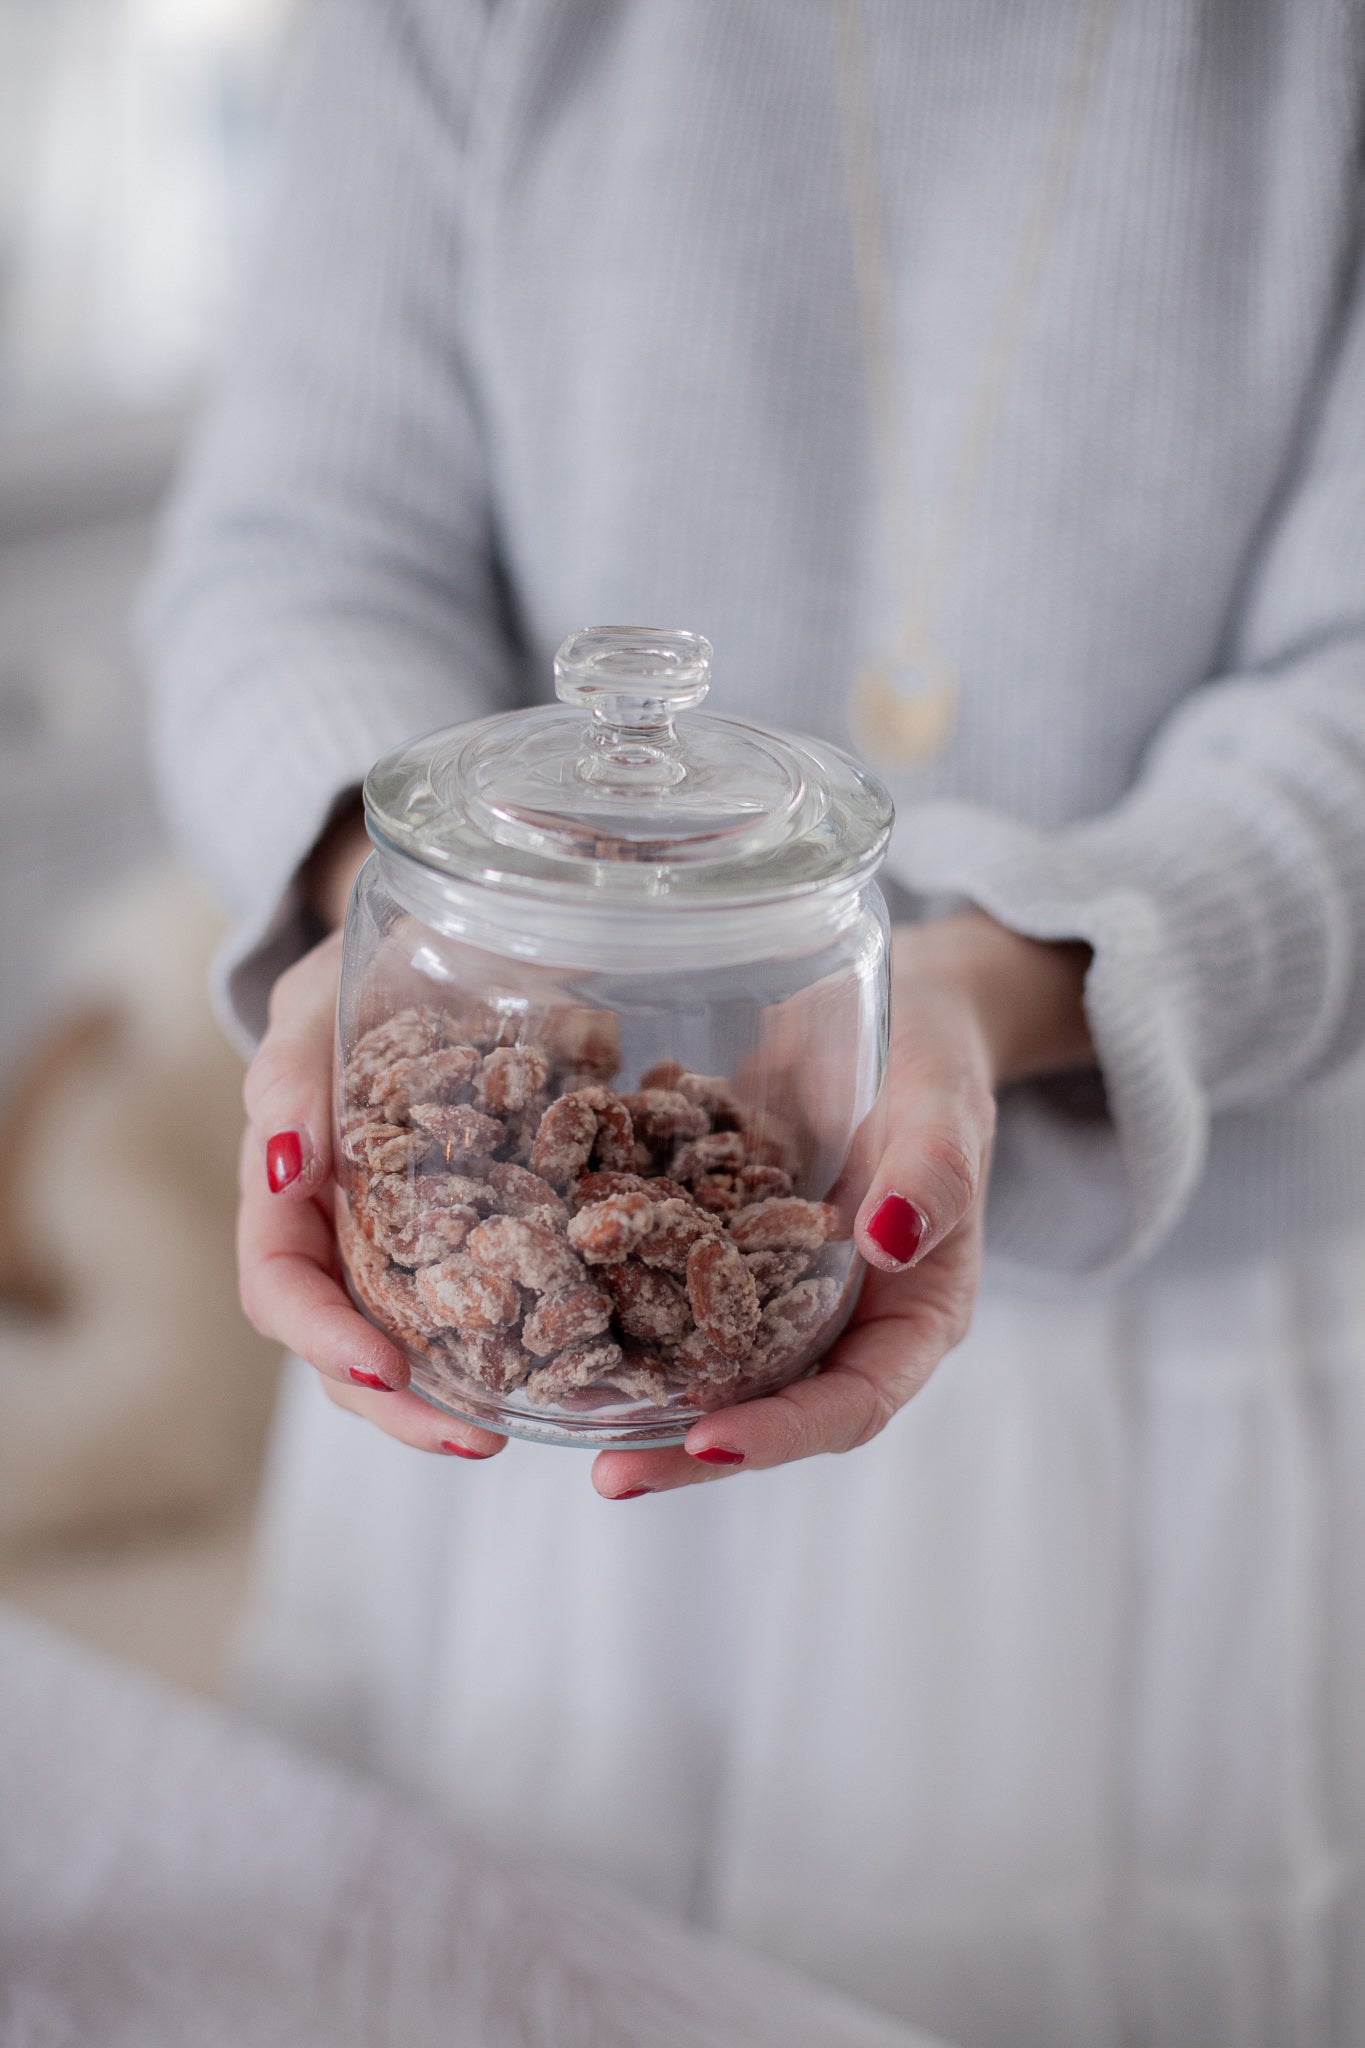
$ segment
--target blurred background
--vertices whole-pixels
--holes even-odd
[[[217,912],[169,853],[154,814],[131,618],[167,486],[216,355],[225,345],[270,143],[272,87],[289,0],[0,0],[0,944],[0,1595],[203,1691],[216,1690],[248,1567],[251,1516],[277,1361],[238,1314],[230,1259],[240,1066],[208,1015],[203,976],[221,931]]]

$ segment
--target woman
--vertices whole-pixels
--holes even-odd
[[[223,990],[255,1053],[243,1154],[242,1291],[252,1320],[304,1357],[282,1413],[246,1689],[263,1713],[431,1792],[503,1837],[604,1870],[968,2044],[1346,2044],[1365,2035],[1362,1601],[1365,1323],[1365,302],[1359,269],[1362,10],[1324,0],[1067,0],[690,4],[676,0],[335,0],[306,14],[267,246],[238,351],[182,494],[151,619],[165,790],[186,839],[244,913]],[[857,1226],[873,1274],[856,1328],[795,1393],[707,1417],[678,1449],[576,1460],[517,1444],[478,1475],[440,1461],[491,1456],[500,1441],[435,1413],[337,1287],[328,1215],[328,1060],[342,905],[363,850],[354,792],[375,755],[411,734],[545,693],[551,649],[571,625],[616,617],[696,626],[717,644],[719,708],[860,745],[894,788],[897,1020],[888,1145]]]

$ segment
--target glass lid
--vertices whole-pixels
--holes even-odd
[[[587,629],[566,639],[554,662],[558,705],[509,713],[427,735],[380,760],[365,783],[366,820],[374,841],[455,879],[551,895],[750,900],[805,893],[870,872],[882,858],[892,821],[891,799],[875,779],[835,747],[697,712],[710,687],[711,646],[695,633],[611,626]]]

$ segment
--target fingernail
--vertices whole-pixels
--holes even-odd
[[[361,1369],[352,1367],[348,1369],[350,1378],[355,1382],[366,1387],[379,1391],[395,1391],[390,1385],[377,1376]]]
[[[482,1460],[495,1454],[491,1451],[477,1450],[452,1440],[441,1440],[440,1450],[471,1460]]]
[[[734,1465],[744,1462],[745,1454],[740,1451],[715,1446],[688,1453],[697,1460],[713,1464]]]
[[[883,1198],[866,1225],[868,1235],[884,1253],[899,1265],[907,1265],[914,1257],[925,1233],[925,1220],[914,1206],[900,1194],[892,1193]]]
[[[266,1163],[268,1182],[272,1192],[279,1193],[299,1177],[303,1167],[303,1152],[301,1134],[296,1130],[289,1130],[275,1134],[268,1140],[266,1150]]]
[[[655,1490],[647,1486],[643,1486],[624,1491],[614,1496],[606,1496],[610,1499],[623,1501],[638,1498]]]

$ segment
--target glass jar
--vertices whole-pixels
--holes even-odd
[[[877,1149],[877,1106],[888,1038],[889,932],[875,877],[890,834],[892,807],[883,787],[839,749],[696,712],[709,687],[711,647],[696,634],[599,627],[567,640],[554,663],[559,704],[494,717],[424,737],[379,761],[364,787],[372,854],[359,875],[346,923],[337,1048],[338,1234],[352,1297],[410,1358],[413,1386],[437,1406],[500,1432],[564,1444],[672,1444],[703,1412],[769,1392],[814,1369],[853,1312],[862,1276],[850,1233]]]

